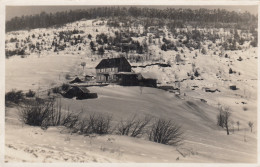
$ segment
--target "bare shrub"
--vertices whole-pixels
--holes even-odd
[[[66,117],[64,121],[64,126],[72,130],[72,133],[78,132],[80,134],[89,135],[94,134],[98,134],[102,135],[104,134],[108,134],[112,133],[111,128],[111,124],[112,116],[108,115],[100,114],[99,115],[95,114],[90,114],[88,117],[80,118],[80,114],[69,113]]]
[[[80,134],[83,134],[88,135],[92,133],[91,127],[88,119],[82,119],[84,120],[80,120],[78,123],[77,129]]]
[[[31,89],[24,95],[27,97],[34,97],[36,93],[34,93],[36,92],[31,90]]]
[[[111,133],[111,124],[112,116],[108,115],[104,115],[98,114],[100,115],[94,114],[90,114],[89,117],[89,124],[91,129],[90,133],[94,133],[102,135],[103,134],[107,134]]]
[[[63,125],[67,128],[71,130],[73,131],[71,132],[77,132],[79,130],[78,126],[80,118],[80,114],[75,113],[71,112],[68,112],[65,116],[62,122],[62,126]]]
[[[133,137],[138,137],[144,134],[145,128],[151,120],[152,119],[148,116],[147,115],[144,119],[140,119],[136,120],[135,124],[133,125],[133,129],[130,136]]]
[[[35,99],[37,100],[33,100],[29,101],[23,105],[20,106],[20,115],[24,123],[29,125],[36,126],[48,126],[49,124],[49,118],[51,117],[54,107],[54,99]]]
[[[135,115],[134,117],[125,121],[121,120],[117,127],[117,134],[121,135],[125,135],[128,136],[130,132],[130,130],[134,124],[135,122]]]
[[[5,103],[7,104],[9,102],[17,104],[21,102],[24,98],[24,94],[21,90],[17,91],[14,89],[12,90],[11,91],[6,93],[5,96]]]
[[[134,137],[139,137],[143,135],[145,131],[145,128],[151,120],[151,117],[147,116],[141,119],[137,119],[135,114],[132,118],[125,120],[121,120],[117,127],[117,134],[129,136]]]
[[[161,119],[157,119],[152,125],[150,130],[149,133],[149,140],[152,141],[168,145],[173,145],[175,146],[181,144],[181,143],[183,139],[183,132],[180,126],[170,120]]]
[[[59,101],[53,98],[43,99],[37,98],[35,99],[29,100],[22,105],[21,104],[19,109],[20,113],[20,117],[21,117],[23,122],[26,124],[34,126],[40,126],[45,128],[45,129],[49,126],[57,126],[64,125],[68,122],[70,115],[65,115],[62,111],[61,101]]]
[[[73,133],[79,132],[79,133],[88,135],[93,133],[102,135],[103,134],[107,134],[112,133],[111,128],[111,124],[112,116],[108,115],[100,114],[99,115],[95,114],[91,114],[87,117],[81,118],[81,113],[77,113],[68,111],[67,113],[62,112],[61,101],[57,100],[53,98],[45,99],[41,99],[37,98],[31,100],[20,106],[20,115],[24,123],[33,126],[40,126],[46,129],[50,126],[58,126],[62,125],[69,129]]]

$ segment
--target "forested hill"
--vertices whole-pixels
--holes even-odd
[[[41,28],[45,28],[53,26],[58,26],[83,19],[110,18],[117,17],[120,21],[125,20],[126,25],[127,25],[130,17],[137,18],[146,18],[143,24],[148,26],[152,24],[151,18],[155,18],[160,19],[164,26],[167,21],[174,21],[176,26],[179,27],[187,26],[188,24],[192,24],[199,27],[206,27],[211,26],[218,28],[223,28],[232,26],[232,28],[243,29],[255,29],[257,26],[257,16],[251,14],[247,12],[242,13],[232,12],[222,9],[216,9],[212,10],[206,9],[193,10],[189,9],[175,9],[171,8],[163,9],[150,8],[128,7],[117,7],[104,7],[92,8],[84,10],[80,10],[68,11],[54,13],[48,13],[42,12],[41,14],[25,16],[17,17],[13,18],[9,21],[6,21],[6,32],[27,29]]]

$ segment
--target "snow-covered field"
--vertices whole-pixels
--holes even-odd
[[[89,87],[90,91],[98,94],[98,99],[79,100],[61,98],[64,109],[69,107],[71,111],[78,112],[83,110],[85,114],[92,113],[101,113],[112,114],[114,119],[118,121],[123,118],[137,114],[141,116],[150,115],[154,117],[171,119],[182,126],[185,136],[183,145],[176,147],[154,143],[142,138],[133,138],[124,136],[112,135],[99,136],[95,135],[90,137],[68,133],[64,127],[51,127],[46,130],[22,124],[19,118],[17,108],[6,108],[5,155],[5,162],[242,162],[255,163],[257,159],[257,60],[257,48],[248,47],[245,43],[243,50],[227,51],[219,57],[220,50],[216,45],[214,49],[208,49],[207,54],[204,55],[197,50],[191,51],[186,48],[182,48],[183,52],[179,51],[161,51],[156,44],[152,44],[150,47],[151,59],[141,62],[132,62],[131,65],[136,66],[151,64],[155,61],[170,64],[171,67],[148,66],[144,68],[138,67],[132,69],[146,76],[156,78],[161,85],[171,85],[176,87],[176,81],[180,81],[179,85],[181,92],[180,98],[169,92],[153,88],[144,88],[141,94],[139,87],[124,87],[113,85],[105,87]],[[37,92],[43,91],[68,81],[65,77],[67,73],[72,77],[84,74],[95,75],[95,67],[102,58],[91,53],[89,46],[90,40],[86,38],[88,44],[79,44],[68,48],[58,53],[45,50],[40,53],[32,53],[25,58],[14,56],[6,59],[6,76],[5,91],[7,92],[13,89],[27,91],[31,89]],[[53,33],[62,30],[72,30],[76,27],[85,31],[83,36],[91,33],[93,37],[102,32],[109,34],[112,30],[104,25],[93,25],[91,20],[75,22],[59,29],[37,29],[29,31],[18,31],[16,35],[7,33],[6,39],[13,37],[20,39],[32,34],[49,33],[49,36],[45,35],[46,49],[50,46]],[[228,136],[224,130],[217,126],[218,105],[230,107],[235,131]],[[192,80],[188,77],[187,73],[194,73],[193,68],[199,72],[200,76]],[[255,123],[252,134],[247,124],[250,120]],[[221,90],[215,93],[205,92],[205,88]],[[180,54],[181,62],[176,62],[176,54]],[[84,72],[79,63],[86,62]],[[232,85],[236,85],[238,90],[228,89]],[[236,125],[237,120],[241,123],[239,132]],[[7,48],[16,47],[11,44],[7,44]],[[237,73],[229,74],[230,68]],[[208,103],[202,103],[200,99],[205,99]],[[207,40],[204,45],[206,46],[211,43]],[[80,45],[82,50],[77,50]],[[226,53],[229,58],[224,58]],[[238,61],[240,56],[243,61]]]
[[[17,161],[36,162],[55,162],[59,161],[86,162],[183,162],[256,162],[256,130],[253,134],[245,130],[247,128],[241,125],[240,131],[227,136],[225,131],[216,126],[216,109],[199,101],[195,101],[191,99],[178,99],[172,94],[152,88],[145,88],[140,96],[139,87],[131,87],[127,88],[115,86],[116,87],[91,88],[90,90],[99,94],[99,99],[83,100],[79,101],[72,99],[62,99],[63,107],[69,106],[73,112],[79,112],[83,109],[85,114],[96,112],[112,114],[114,120],[119,120],[135,114],[147,114],[156,117],[168,118],[176,122],[181,125],[185,133],[184,144],[177,147],[163,145],[147,141],[142,138],[134,138],[114,135],[98,136],[91,137],[73,134],[69,134],[63,127],[51,127],[46,130],[42,130],[41,128],[24,125],[17,120],[17,111],[7,108],[6,119],[6,161],[11,162]],[[180,154],[178,150],[185,155],[185,157]]]

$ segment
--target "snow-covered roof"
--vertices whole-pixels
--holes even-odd
[[[116,76],[118,74],[131,75],[135,75],[133,74],[139,75],[137,73],[131,72],[118,72],[117,74],[116,72]]]

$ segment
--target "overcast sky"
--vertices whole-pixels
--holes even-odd
[[[44,11],[44,12],[48,13],[52,12],[53,13],[61,11],[66,11],[80,9],[85,9],[93,7],[98,7],[96,6],[6,6],[6,20],[10,20],[12,18],[17,16],[28,15],[38,14]],[[196,9],[203,8],[212,9],[216,9],[220,8],[221,9],[225,9],[230,11],[243,12],[247,11],[255,15],[258,13],[258,8],[255,4],[255,6],[248,6],[244,5],[242,6],[147,6],[145,7],[164,8],[187,8]]]

